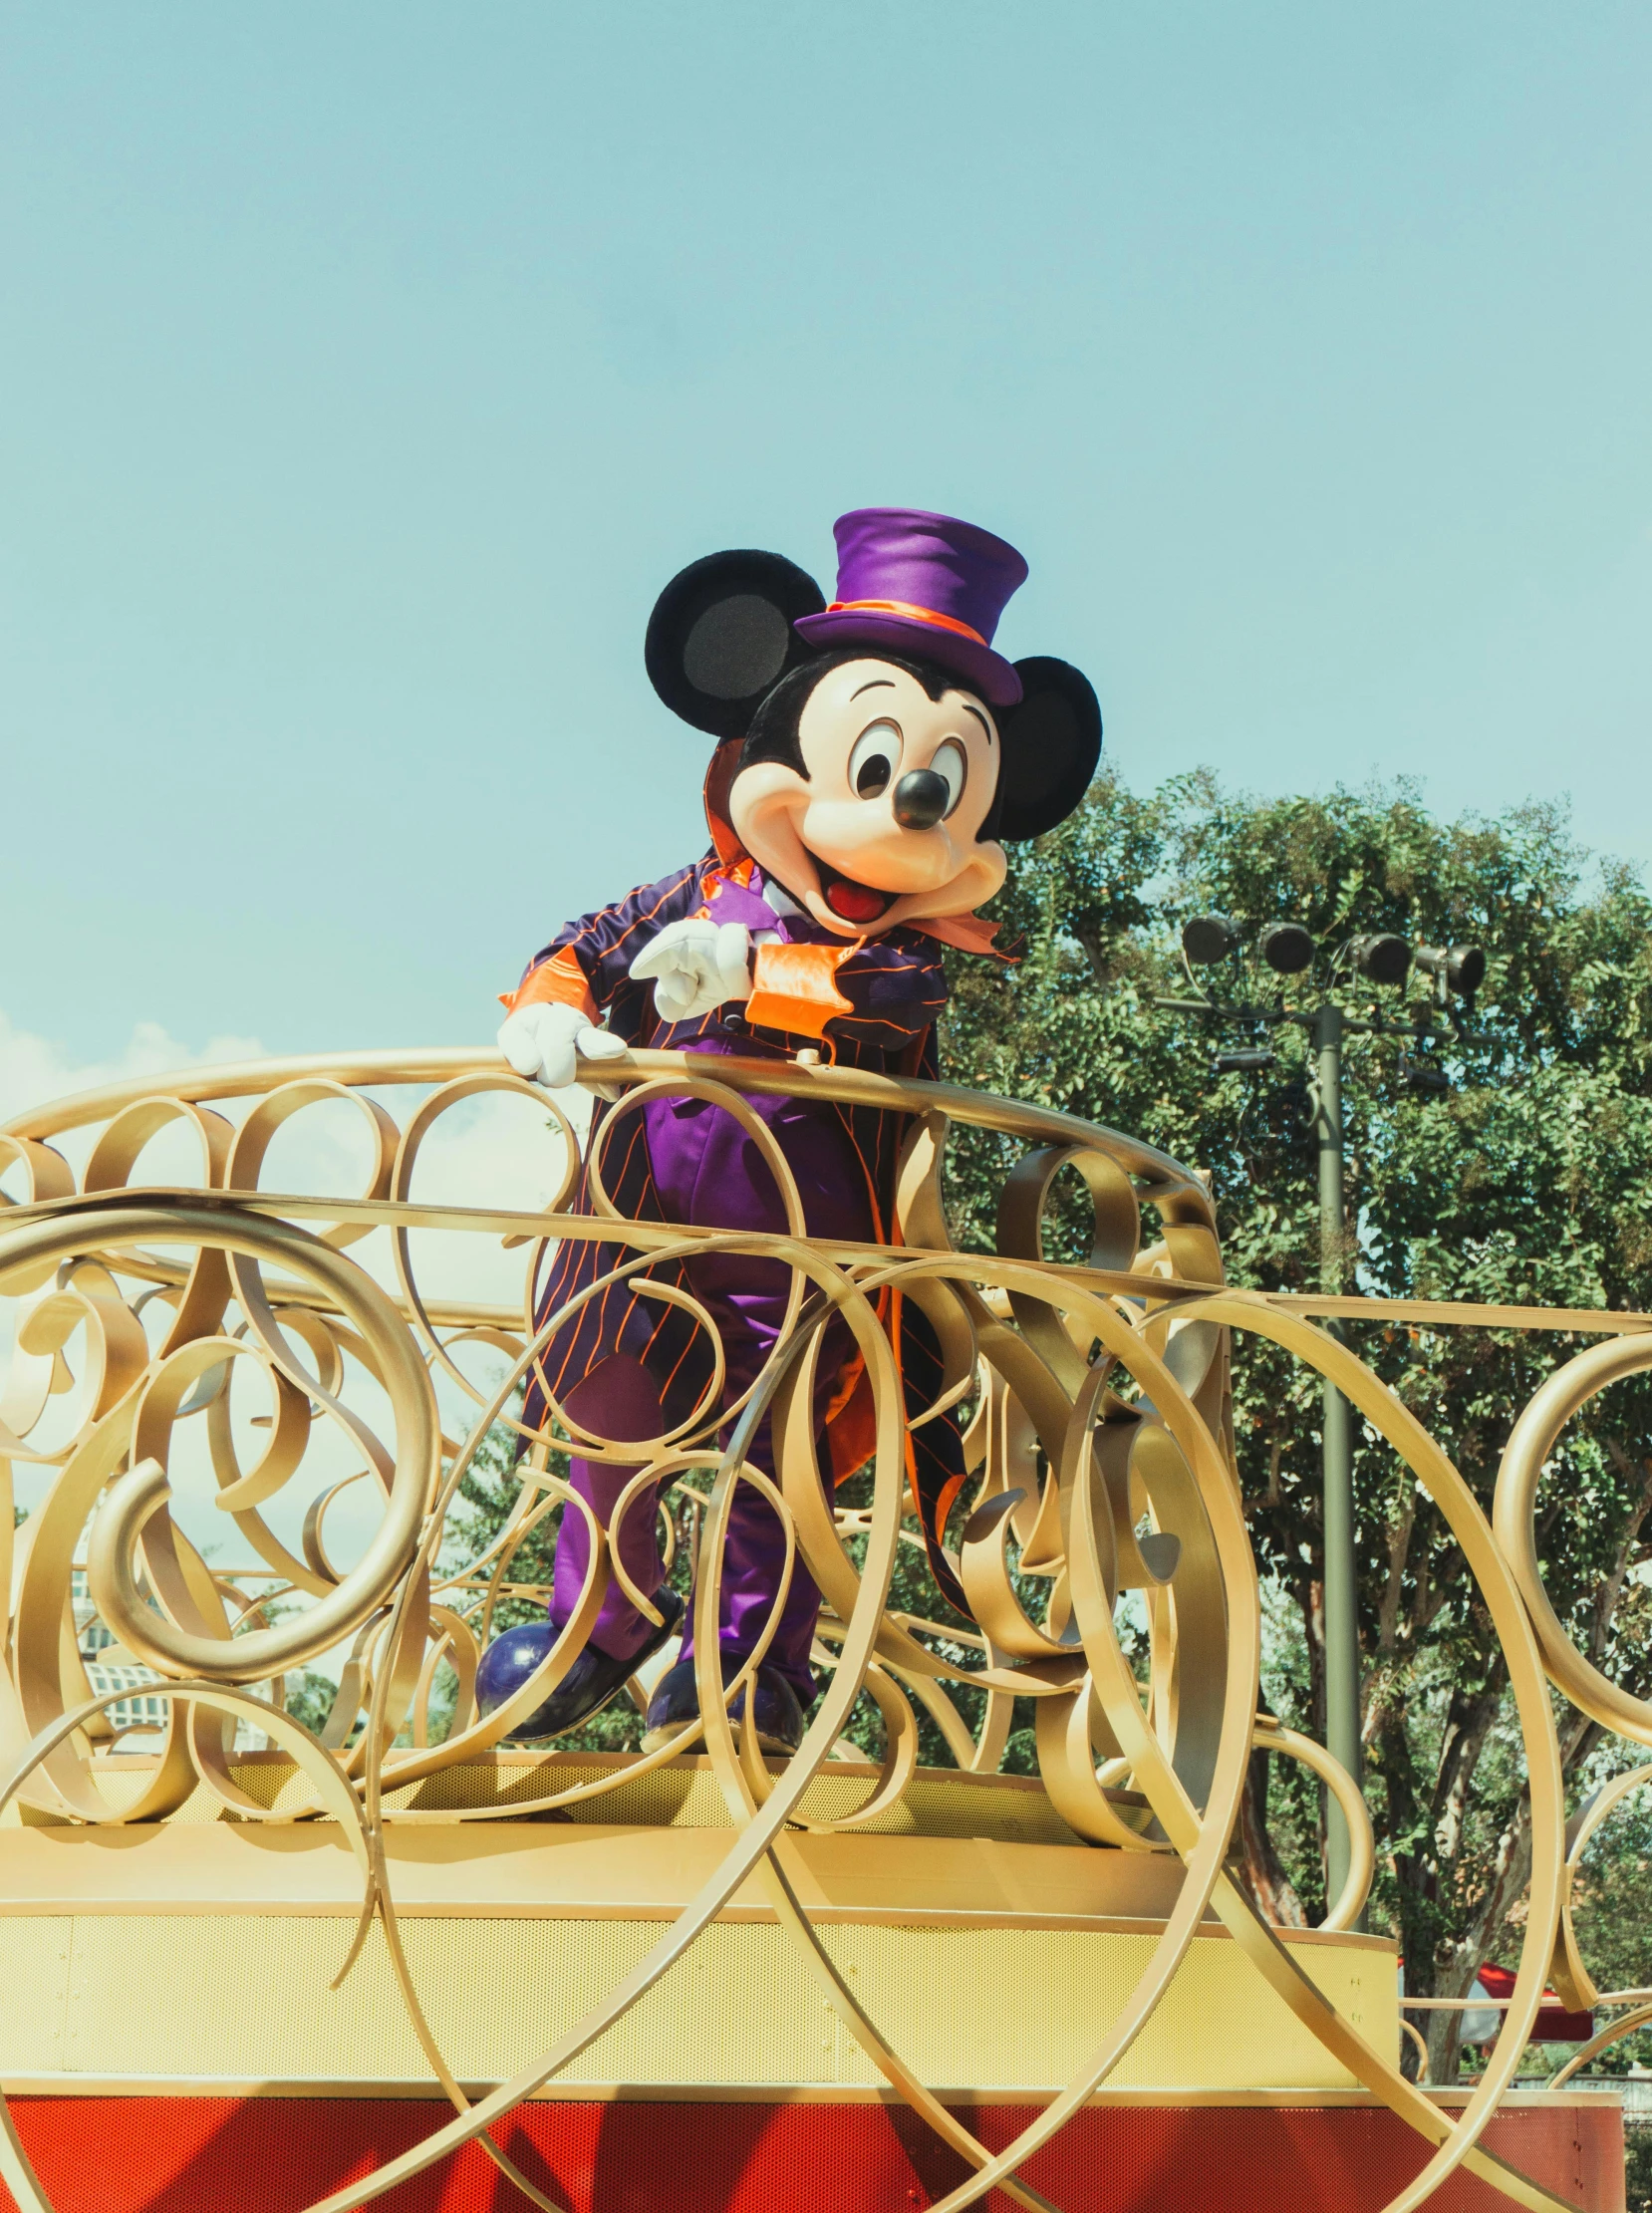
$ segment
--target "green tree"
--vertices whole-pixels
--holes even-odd
[[[1582,1306],[1652,1307],[1652,906],[1632,871],[1580,853],[1557,809],[1526,807],[1495,821],[1438,822],[1409,788],[1266,803],[1234,796],[1202,774],[1142,797],[1104,780],[1069,823],[1021,854],[997,910],[1025,957],[1007,976],[960,960],[943,1046],[952,1078],[1086,1116],[1145,1139],[1209,1172],[1232,1279],[1287,1292],[1318,1285],[1315,1161],[1303,1107],[1308,1045],[1300,1028],[1271,1031],[1278,1065],[1265,1076],[1213,1076],[1207,1024],[1152,1003],[1190,988],[1175,947],[1181,921],[1211,907],[1258,928],[1288,918],[1329,948],[1362,931],[1485,946],[1491,966],[1472,1023],[1436,1055],[1455,1086],[1448,1097],[1419,1099],[1401,1081],[1391,1040],[1351,1046],[1347,1076],[1349,1264],[1360,1289],[1380,1295]],[[1412,1990],[1461,1996],[1482,1962],[1507,1946],[1530,1867],[1528,1813],[1502,1653],[1442,1520],[1381,1441],[1355,1427],[1367,1793],[1381,1838],[1374,1916],[1401,1939]],[[1652,1488],[1652,1383],[1618,1384],[1570,1431],[1541,1494],[1541,1541],[1551,1601],[1582,1649],[1633,1690],[1648,1689],[1648,1593],[1638,1577]],[[1284,1720],[1323,1733],[1318,1381],[1268,1343],[1236,1343],[1235,1405],[1239,1456],[1252,1538],[1276,1589],[1265,1688]],[[1548,1370],[1585,1340],[1520,1332],[1355,1326],[1354,1349],[1419,1413],[1487,1507],[1511,1421]],[[1252,1877],[1286,1916],[1323,1906],[1323,1808],[1298,1769],[1257,1756],[1245,1806]],[[986,1132],[955,1136],[951,1192],[960,1243],[986,1250],[1008,1146]],[[1560,1721],[1570,1779],[1624,1755],[1568,1709]],[[1051,1256],[1081,1257],[1087,1244],[1076,1186],[1052,1231]],[[1456,2067],[1456,2016],[1428,2017],[1436,2079]],[[1398,992],[1339,986],[1347,1010],[1420,1001],[1423,977]],[[1219,994],[1238,1000],[1280,985],[1253,967]]]

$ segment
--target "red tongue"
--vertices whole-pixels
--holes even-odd
[[[825,894],[826,903],[837,916],[850,922],[868,922],[879,918],[886,910],[888,903],[887,896],[867,887],[840,879],[833,882]]]

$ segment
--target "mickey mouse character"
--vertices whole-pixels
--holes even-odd
[[[1058,659],[1003,660],[990,645],[1002,609],[1028,572],[1018,552],[982,529],[934,513],[880,507],[838,520],[838,595],[828,607],[804,571],[768,552],[719,552],[685,569],[662,593],[647,631],[646,668],[665,704],[717,741],[704,788],[712,850],[667,877],[567,926],[527,967],[498,1039],[513,1069],[553,1086],[630,1047],[786,1060],[807,1048],[838,1065],[926,1078],[938,1074],[934,1025],[945,1004],[944,947],[989,956],[995,927],[974,912],[1005,880],[1004,843],[1047,831],[1079,805],[1100,756],[1101,714],[1087,679]],[[523,1412],[527,1424],[545,1420],[548,1394],[580,1430],[616,1445],[658,1439],[690,1416],[712,1373],[704,1330],[632,1278],[582,1305],[544,1348]],[[787,1228],[779,1194],[757,1148],[730,1114],[705,1100],[660,1098],[627,1116],[604,1155],[604,1183],[622,1213],[636,1220],[771,1233]],[[794,1175],[811,1237],[887,1242],[902,1117],[820,1100],[751,1097]],[[554,1737],[589,1719],[684,1622],[684,1603],[664,1582],[651,1496],[627,1508],[617,1546],[627,1572],[665,1619],[651,1623],[613,1582],[584,1651],[520,1735]],[[782,1263],[712,1252],[652,1269],[709,1310],[725,1350],[724,1408],[746,1392],[777,1344],[791,1273]],[[725,1680],[754,1650],[778,1591],[785,1545],[779,1519],[751,1485],[736,1487],[723,1566],[719,1636]],[[764,1751],[794,1750],[817,1689],[808,1664],[819,1594],[799,1559],[773,1641],[755,1679],[754,1728]],[[547,1623],[503,1634],[484,1655],[476,1690],[484,1714],[522,1683],[575,1609],[589,1557],[583,1517],[564,1514]],[[871,1396],[846,1326],[837,1318],[823,1331],[814,1409],[823,1462],[840,1481],[869,1457]],[[957,1427],[941,1417],[909,1433],[909,1469],[937,1580],[966,1610],[940,1536],[964,1472]],[[618,1246],[565,1241],[556,1251],[538,1307],[539,1324],[633,1254]],[[910,1405],[932,1404],[940,1385],[939,1344],[910,1300],[891,1317]],[[690,1637],[651,1699],[645,1743],[652,1748],[698,1716]],[[634,1468],[575,1456],[569,1477],[604,1526]],[[765,1420],[748,1458],[772,1476],[773,1446]]]

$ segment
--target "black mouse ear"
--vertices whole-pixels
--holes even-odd
[[[650,618],[644,654],[649,677],[664,703],[691,725],[724,738],[743,734],[756,704],[788,669],[814,653],[791,627],[798,618],[823,612],[825,603],[817,585],[803,570],[776,554],[752,550],[733,550],[710,555],[682,570],[663,591]]]
[[[1018,706],[996,710],[1002,748],[996,836],[1005,840],[1028,839],[1055,827],[1078,807],[1094,775],[1101,750],[1102,722],[1095,692],[1080,671],[1057,658],[1031,657],[1014,664],[1024,692]]]

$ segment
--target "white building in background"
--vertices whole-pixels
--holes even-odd
[[[104,1696],[115,1691],[128,1693],[105,1711],[110,1725],[117,1734],[116,1752],[150,1753],[160,1750],[167,1719],[167,1702],[151,1688],[164,1682],[159,1673],[128,1656],[113,1661],[99,1656],[111,1650],[121,1651],[93,1603],[84,1566],[72,1569],[71,1597],[77,1645],[93,1696]],[[236,1719],[235,1752],[268,1750],[268,1734],[249,1720]],[[255,1686],[254,1695],[270,1696],[270,1684]]]

